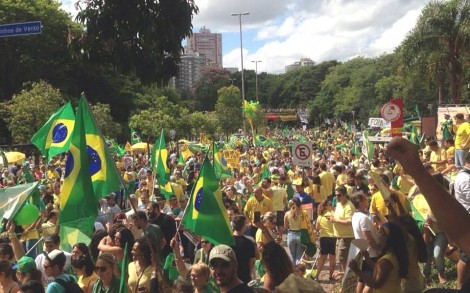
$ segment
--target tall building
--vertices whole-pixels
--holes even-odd
[[[301,58],[300,60],[295,62],[292,64],[285,66],[285,71],[288,72],[292,70],[298,69],[302,67],[311,66],[315,65],[314,61],[309,58]]]
[[[202,68],[208,66],[210,61],[205,57],[196,52],[189,52],[181,55],[181,61],[179,65],[179,73],[175,80],[174,84],[177,89],[181,90],[185,90],[192,87],[197,82],[200,77],[201,71]]]
[[[211,33],[209,29],[202,27],[198,33],[194,33],[189,38],[187,42],[187,52],[196,52],[206,57],[209,61],[209,65],[215,67],[223,68],[222,57],[222,34],[216,33]]]

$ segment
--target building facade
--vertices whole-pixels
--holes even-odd
[[[186,52],[196,52],[200,54],[198,55],[205,56],[209,61],[209,66],[223,68],[222,57],[222,34],[218,33],[211,33],[210,30],[203,26],[198,33],[193,33],[187,41],[187,45]]]

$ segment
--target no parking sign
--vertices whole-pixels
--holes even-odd
[[[298,166],[305,167],[310,167],[312,164],[312,144],[309,142],[293,142],[292,151],[293,158],[292,160],[293,164]]]

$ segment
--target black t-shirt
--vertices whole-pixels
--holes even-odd
[[[251,281],[250,266],[249,260],[255,257],[255,243],[251,240],[245,236],[234,236],[235,240],[235,246],[232,246],[236,256],[238,264],[238,270],[237,274],[240,279],[246,284]]]
[[[226,292],[229,293],[254,293],[253,289],[252,289],[245,284],[246,283],[242,283],[233,288]]]
[[[174,218],[166,214],[162,213],[159,213],[161,214],[157,217],[150,220],[148,221],[151,223],[159,226],[166,241],[166,244],[162,250],[163,257],[166,258],[167,255],[173,251],[169,245],[171,240],[175,235],[176,233],[176,223]]]

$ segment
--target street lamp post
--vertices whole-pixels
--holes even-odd
[[[234,79],[229,79],[230,82],[231,80],[231,85],[232,87],[235,80],[236,82],[236,79],[232,78]]]
[[[256,61],[250,61],[255,63],[255,82],[256,86],[255,84],[256,90],[256,99],[257,103],[259,101],[258,90],[258,80],[257,65],[259,62],[263,62],[259,60],[254,60]]]
[[[231,13],[231,16],[238,16],[239,18],[240,41],[241,59],[241,79],[242,93],[242,97],[243,103],[244,105],[245,97],[244,78],[244,74],[243,55],[243,47],[242,28],[242,16],[251,14],[248,12],[240,12],[238,13]],[[245,123],[245,119],[243,119],[243,129],[245,132],[246,128]]]

